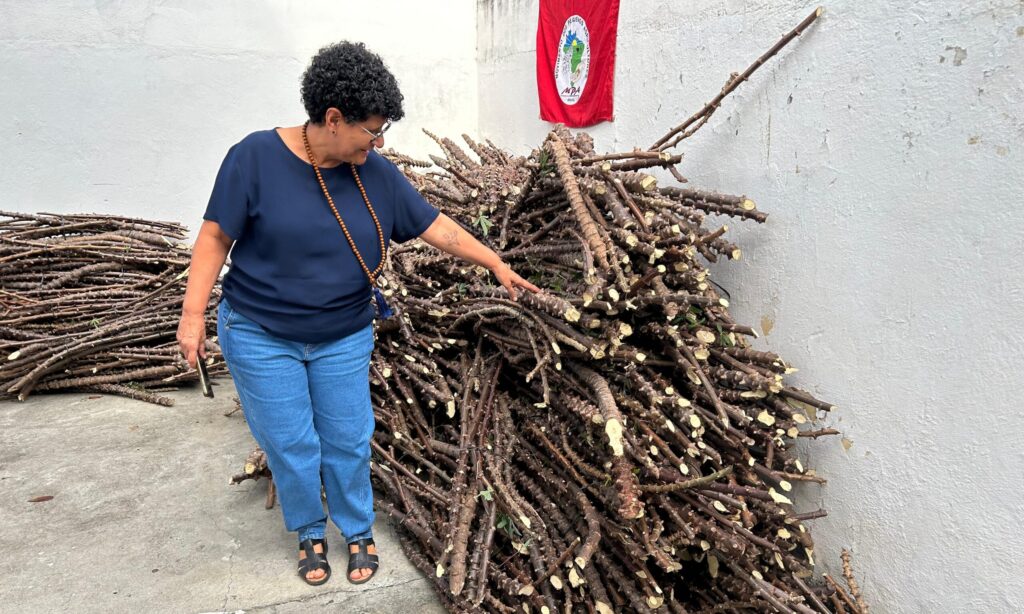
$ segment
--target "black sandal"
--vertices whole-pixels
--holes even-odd
[[[327,582],[331,575],[331,569],[326,557],[328,549],[328,545],[324,539],[308,539],[300,542],[300,551],[305,551],[306,557],[298,562],[298,573],[306,583],[315,586],[321,585]],[[325,573],[324,577],[317,580],[312,580],[307,577],[307,574],[316,570],[323,570]],[[323,553],[317,553],[314,548],[315,545],[323,545]]]
[[[375,554],[369,554],[368,550],[368,546],[375,544],[372,538],[365,538],[349,543],[349,551],[348,570],[347,577],[349,582],[355,584],[361,584],[370,580],[375,574],[379,566],[379,557]],[[370,569],[371,573],[367,576],[359,580],[354,580],[350,574],[359,569]],[[357,551],[353,553],[350,549],[351,545],[357,545]]]

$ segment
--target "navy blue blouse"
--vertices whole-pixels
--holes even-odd
[[[369,281],[352,251],[317,182],[312,166],[294,154],[274,129],[252,133],[230,149],[220,169],[203,219],[215,222],[235,241],[231,254],[231,266],[222,283],[223,294],[234,310],[255,321],[276,337],[307,343],[317,343],[339,339],[365,327],[374,318]],[[422,234],[439,215],[439,211],[425,201],[394,164],[373,151],[357,170],[382,227],[385,241],[405,242]],[[373,271],[382,258],[375,226],[357,187],[349,163],[320,170],[337,208],[369,269]]]

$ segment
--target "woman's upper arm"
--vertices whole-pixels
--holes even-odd
[[[441,212],[419,236],[421,240],[435,247],[439,247],[442,243],[444,229],[447,216]]]
[[[219,223],[209,220],[204,220],[201,226],[199,233],[200,237],[204,236],[214,239],[224,247],[225,251],[229,251],[234,242],[233,238],[223,231]]]

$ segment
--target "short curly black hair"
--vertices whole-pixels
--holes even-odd
[[[361,122],[376,114],[388,120],[396,121],[405,116],[402,106],[403,98],[395,78],[378,55],[368,50],[364,44],[343,41],[321,48],[313,58],[302,77],[301,94],[303,103],[311,122],[317,124],[324,123],[327,109],[334,107],[340,110],[348,123]]]

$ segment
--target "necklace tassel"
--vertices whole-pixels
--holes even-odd
[[[372,291],[376,304],[378,319],[384,320],[392,317],[394,313],[391,307],[387,303],[381,290],[375,286],[373,286]]]

